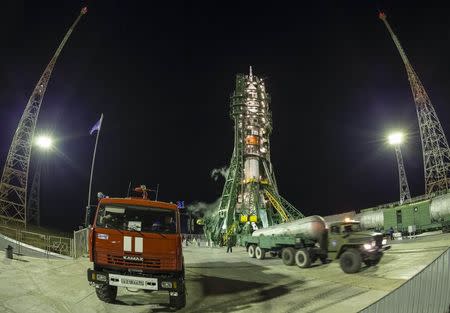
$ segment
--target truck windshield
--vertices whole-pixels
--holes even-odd
[[[361,231],[361,228],[359,223],[354,223],[350,224],[347,224],[343,225],[343,231],[344,233],[349,232],[357,232]]]
[[[97,217],[96,226],[121,230],[137,231],[142,232],[165,233],[176,233],[175,212],[171,210],[158,208],[138,206],[128,205],[105,204],[100,206]]]

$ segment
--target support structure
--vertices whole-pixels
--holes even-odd
[[[430,195],[435,192],[445,191],[449,188],[450,178],[450,148],[435,110],[430,100],[424,87],[409,61],[397,37],[390,26],[384,13],[380,13],[379,18],[383,21],[389,32],[396,46],[405,65],[413,96],[415,102],[422,144],[425,185],[425,194]]]
[[[403,160],[401,149],[399,144],[395,145],[395,150],[398,167],[399,180],[400,200],[400,204],[402,204],[406,201],[410,200],[411,198],[409,187],[405,170]]]
[[[26,227],[27,219],[27,195],[29,168],[31,151],[34,134],[37,121],[42,101],[44,95],[55,64],[65,44],[82,16],[87,13],[87,8],[83,8],[73,24],[69,29],[43,73],[32,93],[26,106],[15,133],[7,157],[4,167],[0,183],[0,216],[6,219],[22,224]]]
[[[40,156],[36,162],[34,175],[33,180],[31,186],[29,198],[27,204],[27,211],[26,215],[28,224],[32,224],[40,226],[40,181],[42,165],[42,161]]]
[[[225,242],[229,236],[246,228],[254,228],[267,227],[277,223],[284,222],[304,217],[303,214],[281,197],[279,193],[270,156],[270,136],[272,129],[272,117],[269,108],[270,99],[265,89],[264,81],[253,74],[251,67],[248,75],[238,74],[236,78],[236,88],[231,98],[231,110],[230,115],[234,123],[234,148],[220,203],[217,214],[210,218],[211,239],[217,243]]]

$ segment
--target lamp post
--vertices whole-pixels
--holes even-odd
[[[400,204],[403,204],[403,202],[411,198],[410,192],[405,171],[402,155],[400,147],[404,140],[404,135],[400,132],[396,132],[388,135],[388,143],[393,146],[394,146],[395,150],[398,167],[399,178],[400,194]]]

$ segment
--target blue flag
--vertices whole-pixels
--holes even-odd
[[[100,118],[96,123],[91,129],[90,131],[90,135],[92,135],[95,131],[99,131],[100,129],[103,117],[103,113]]]

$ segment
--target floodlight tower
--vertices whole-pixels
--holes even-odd
[[[398,167],[399,180],[400,200],[400,205],[411,198],[409,187],[404,166],[403,159],[400,146],[404,139],[403,133],[397,132],[397,133],[393,133],[388,136],[388,143],[393,146],[394,146],[395,150]]]
[[[425,193],[429,195],[434,192],[448,189],[450,182],[450,149],[439,119],[424,87],[409,61],[397,37],[391,28],[384,13],[380,13],[379,18],[383,21],[389,32],[396,46],[405,65],[412,92],[416,107],[421,138],[423,155],[425,186]]]
[[[264,81],[253,74],[251,67],[248,75],[238,74],[236,78],[236,88],[231,98],[230,104],[231,108],[230,116],[234,122],[234,148],[217,215],[213,219],[212,240],[218,242],[226,240],[227,236],[238,231],[240,221],[249,228],[251,224],[253,228],[267,227],[275,223],[285,222],[303,217],[302,213],[279,195],[272,164],[270,158],[270,136],[272,129],[272,119],[269,107],[270,98],[266,91]]]
[[[82,16],[88,12],[86,7],[81,10],[75,21],[69,29],[43,73],[33,91],[28,101],[13,138],[7,157],[0,182],[0,217],[26,225],[27,221],[27,193],[29,169],[31,151],[35,129],[43,97],[56,62],[61,51]]]
[[[27,204],[27,211],[26,215],[27,219],[27,223],[31,223],[40,226],[40,181],[42,166],[42,155],[37,156],[39,157],[34,156],[35,166],[34,173],[34,177],[31,185],[30,194]],[[43,152],[49,151],[52,147],[53,141],[51,137],[46,135],[42,135],[37,137],[35,141],[35,145]]]

